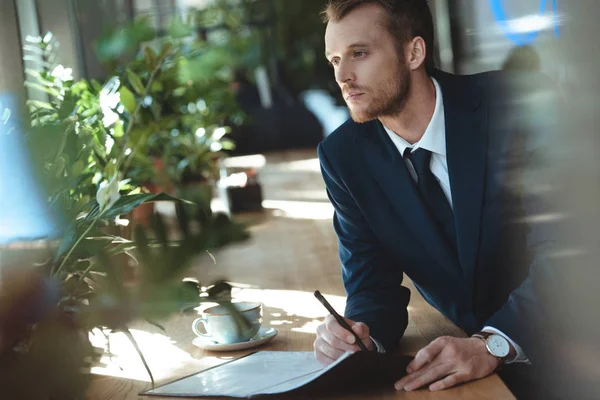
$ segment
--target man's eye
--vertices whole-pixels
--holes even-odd
[[[337,59],[333,59],[328,63],[332,66],[337,66],[339,64],[339,60]]]
[[[362,57],[367,54],[365,53],[367,52],[361,51],[355,51],[354,53],[354,57]]]

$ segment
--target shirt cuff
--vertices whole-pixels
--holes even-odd
[[[489,326],[485,326],[481,331],[486,331],[494,333],[500,335],[509,341],[514,348],[516,352],[516,356],[511,360],[507,360],[505,364],[518,363],[524,363],[531,364],[531,363],[520,346],[517,344],[509,337],[501,331],[493,327]]]
[[[386,352],[384,348],[375,338],[371,337],[370,337],[373,342],[375,345],[378,354],[379,353],[384,353]]]

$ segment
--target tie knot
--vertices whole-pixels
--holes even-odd
[[[406,148],[403,157],[409,159],[412,163],[418,175],[421,176],[423,172],[429,170],[431,161],[432,154],[430,151],[420,148],[411,153],[412,148]]]

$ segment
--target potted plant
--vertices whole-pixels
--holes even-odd
[[[121,98],[125,100],[125,112],[131,114],[136,104],[141,106],[137,115],[137,122],[130,133],[132,151],[124,175],[133,182],[151,192],[160,191],[187,197],[191,200],[210,201],[217,173],[218,161],[235,146],[227,136],[230,130],[226,122],[242,123],[243,116],[229,88],[232,71],[230,54],[221,46],[215,45],[199,38],[188,37],[193,32],[190,25],[180,21],[171,24],[168,36],[143,44],[138,56],[115,69],[117,76],[123,88],[119,90]],[[114,65],[130,48],[121,43],[122,32],[146,32],[146,25],[140,20],[102,38],[97,43],[98,52],[107,64]],[[144,35],[130,33],[129,36],[140,37]],[[160,68],[155,72],[155,67],[160,60]]]
[[[89,332],[95,329],[124,332],[138,348],[126,325],[133,320],[145,319],[159,326],[158,320],[207,299],[230,305],[229,286],[221,281],[211,286],[202,297],[200,282],[183,281],[184,273],[196,253],[218,248],[247,237],[245,228],[233,222],[225,215],[214,215],[204,203],[192,219],[179,200],[165,194],[145,192],[131,174],[134,154],[139,154],[140,137],[135,137],[142,117],[143,101],[151,90],[155,77],[170,57],[171,49],[166,47],[156,54],[152,70],[145,81],[130,72],[128,84],[136,87],[136,95],[114,78],[103,85],[83,80],[75,82],[67,69],[53,62],[54,37],[47,35],[29,44],[27,49],[41,55],[42,64],[38,70],[27,70],[36,80],[28,84],[48,94],[48,101],[28,101],[27,138],[40,182],[48,194],[48,208],[66,223],[60,240],[48,241],[49,257],[41,265],[24,266],[25,276],[17,274],[11,291],[0,291],[0,387],[18,398],[45,398],[68,399],[83,398],[90,379],[89,368],[98,357],[98,351],[89,342]],[[177,210],[176,234],[174,239],[164,220],[158,215],[152,217],[148,228],[138,225],[130,239],[113,232],[120,218],[143,204],[158,200],[175,201]],[[128,277],[119,258],[124,256],[136,263],[135,279]],[[37,378],[31,386],[32,373]]]

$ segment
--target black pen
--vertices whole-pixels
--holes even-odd
[[[315,296],[323,305],[334,317],[341,326],[353,334],[356,340],[356,343],[362,351],[368,351],[368,350],[361,340],[357,333],[352,330],[352,329],[346,322],[335,310],[317,289],[314,293]]]

